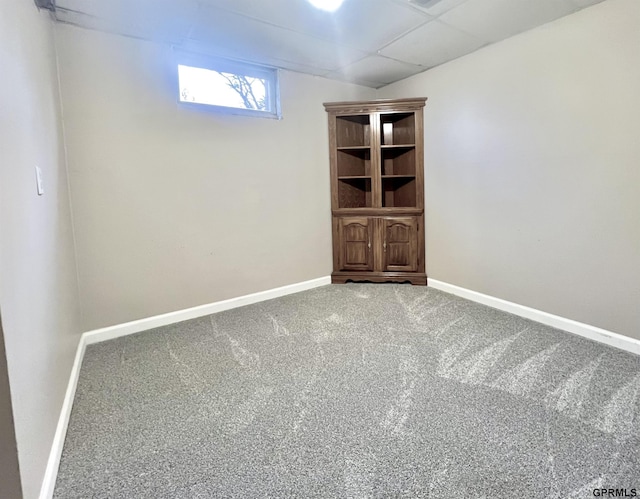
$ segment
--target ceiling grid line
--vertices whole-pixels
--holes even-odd
[[[378,88],[463,56],[488,45],[578,11],[603,0],[445,0],[427,1],[421,6],[419,0],[346,0],[336,12],[329,13],[316,9],[305,0],[147,0],[57,0],[55,18],[62,23],[133,38],[169,44],[181,50],[206,56],[240,60]]]

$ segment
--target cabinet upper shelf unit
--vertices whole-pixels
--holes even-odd
[[[422,183],[423,179],[423,119],[422,110],[426,99],[403,99],[371,101],[356,103],[344,102],[324,104],[329,114],[330,146],[332,173],[332,207],[334,211],[361,208],[410,208],[423,209]]]

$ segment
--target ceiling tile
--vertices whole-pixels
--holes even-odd
[[[193,40],[188,40],[180,45],[175,47],[178,53],[189,55],[211,57],[224,57],[265,66],[269,66],[318,76],[325,76],[330,70],[312,66],[296,63],[267,56],[262,57],[259,59],[248,59],[244,57],[240,57],[237,53],[229,53],[222,51],[208,43],[204,43]]]
[[[432,16],[438,16],[462,3],[467,0],[394,0],[398,3],[408,4],[413,7]]]
[[[472,34],[491,41],[497,41],[553,20],[577,10],[576,6],[569,0],[469,0],[438,18],[450,25]]]
[[[453,28],[437,21],[432,21],[399,39],[381,50],[379,54],[410,63],[423,66],[423,69],[437,65],[471,52],[484,45],[484,41]]]
[[[55,3],[57,9],[61,9],[77,11],[84,12],[91,12],[102,6],[100,0],[57,0]]]
[[[134,2],[127,0],[110,0],[106,2],[98,0],[56,0],[56,18],[60,21],[73,23],[84,27],[155,40],[176,42],[187,36],[190,30],[198,8],[196,1],[187,1],[180,3],[173,0],[138,0]]]
[[[289,30],[260,22],[223,10],[204,7],[198,16],[198,20],[191,33],[190,38],[200,43],[209,44],[217,54],[225,56],[257,61],[267,58],[329,70],[334,70],[362,58],[367,54],[358,50]]]
[[[339,10],[333,13],[322,11],[314,7],[305,0],[202,0],[204,4],[225,9],[266,22],[308,34],[372,52],[411,29],[429,20],[430,16],[404,5],[400,5],[389,0],[346,0]]]
[[[338,72],[331,72],[324,76],[329,79],[336,80],[359,85],[375,89],[380,88],[386,85],[386,83],[379,82],[360,79],[348,78],[343,74]]]
[[[600,3],[604,0],[571,0],[576,6],[580,8],[583,8]]]
[[[345,76],[348,80],[352,81],[357,80],[361,81],[378,82],[384,84],[388,84],[418,73],[424,71],[425,68],[380,56],[369,56],[346,67],[334,72],[327,74],[330,76],[339,73]]]
[[[178,45],[183,49],[216,56],[236,59],[359,83],[376,88],[473,51],[486,43],[500,40],[601,1],[595,0],[347,0],[337,12],[329,13],[316,9],[305,0],[56,0],[58,20],[89,28]]]

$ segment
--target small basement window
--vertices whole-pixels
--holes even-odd
[[[215,61],[204,65],[200,63],[194,65],[178,64],[179,96],[180,103],[202,106],[209,106],[213,109],[223,112],[263,117],[280,118],[278,71],[275,69],[228,61]]]

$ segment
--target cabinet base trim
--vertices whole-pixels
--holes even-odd
[[[349,281],[356,282],[360,282],[365,281],[377,283],[392,282],[401,283],[408,282],[414,285],[427,285],[427,274],[403,272],[333,272],[331,275],[331,282],[334,284],[343,284]]]

